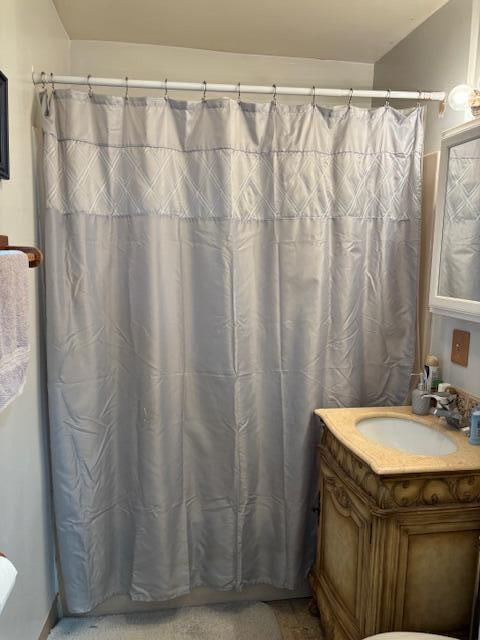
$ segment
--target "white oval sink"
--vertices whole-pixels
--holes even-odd
[[[361,434],[370,440],[387,447],[396,449],[403,452],[421,455],[445,455],[453,453],[457,450],[457,446],[448,436],[417,421],[399,417],[378,416],[359,420],[356,425]]]

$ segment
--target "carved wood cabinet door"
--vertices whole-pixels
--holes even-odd
[[[480,526],[478,509],[473,510],[466,507],[462,512],[448,513],[448,518],[432,520],[431,515],[418,513],[399,518],[396,533],[397,561],[394,592],[396,596],[393,607],[384,609],[394,612],[389,627],[415,631],[437,633],[448,633],[455,637],[462,637],[468,630],[472,601]]]
[[[369,594],[371,518],[369,510],[348,489],[338,476],[322,462],[320,481],[321,504],[315,569],[312,575],[314,589],[323,627],[329,640],[357,637],[363,637],[364,622]]]

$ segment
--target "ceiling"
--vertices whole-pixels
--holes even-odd
[[[68,35],[73,39],[115,41],[165,45],[234,52],[366,62],[375,62],[439,8],[448,0],[235,0],[107,0],[53,0]]]

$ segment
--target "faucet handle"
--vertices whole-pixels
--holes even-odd
[[[446,394],[442,403],[445,407],[445,405],[447,406],[453,403],[457,398],[457,394],[454,394],[446,392]],[[442,392],[439,393],[442,394]]]
[[[436,393],[428,393],[423,395],[422,398],[430,398],[434,399],[437,403],[437,407],[448,407],[452,402],[456,400],[457,396],[456,394],[451,394],[444,392],[438,392]]]

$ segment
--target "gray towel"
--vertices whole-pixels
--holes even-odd
[[[24,386],[29,356],[28,329],[27,319],[28,315],[28,258],[24,253],[15,251],[0,251],[0,412],[22,392]]]

